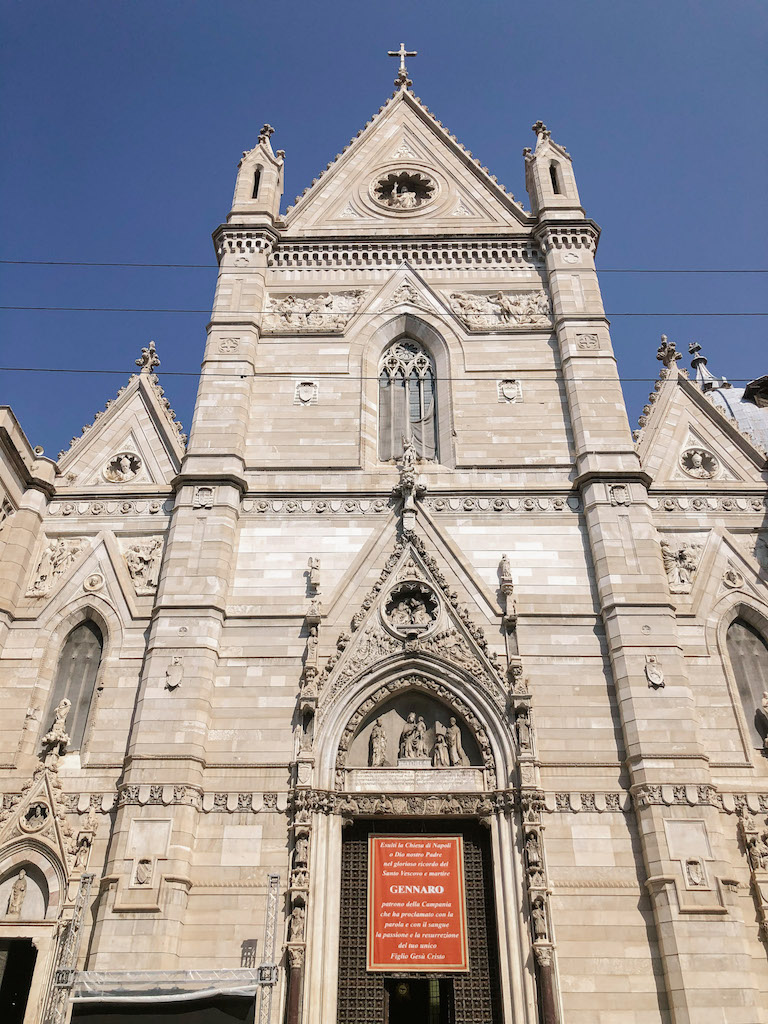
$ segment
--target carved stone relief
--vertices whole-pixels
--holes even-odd
[[[131,544],[124,552],[123,557],[138,596],[152,594],[157,588],[162,552],[162,538],[148,538]]]
[[[63,576],[75,560],[85,543],[84,539],[76,538],[72,539],[56,538],[49,541],[44,550],[31,583],[27,591],[27,597],[39,597],[47,595],[52,589],[57,580]]]
[[[541,290],[517,293],[504,292],[488,293],[455,292],[450,295],[451,308],[470,330],[489,330],[520,327],[549,326],[551,322],[551,305],[547,291]]]
[[[497,382],[497,399],[499,403],[511,404],[523,401],[522,381],[513,379],[505,379]]]
[[[142,462],[138,455],[128,451],[120,452],[111,458],[104,467],[102,472],[105,480],[114,483],[128,482],[136,478],[142,466]]]
[[[320,333],[338,332],[344,328],[359,308],[366,294],[365,290],[359,289],[333,293],[297,295],[291,294],[283,296],[267,295],[263,325],[263,331],[270,333],[299,333],[303,332]]]
[[[576,336],[577,348],[584,351],[594,351],[599,350],[600,346],[599,341],[599,337],[597,334],[587,333],[578,333]]]
[[[661,540],[661,546],[662,556],[669,583],[671,594],[690,592],[703,547],[703,544],[694,544],[687,541],[676,547],[666,540]]]
[[[414,638],[426,634],[437,621],[439,606],[437,596],[432,588],[420,581],[407,581],[397,585],[390,591],[384,607],[384,620],[391,630],[401,637]]]
[[[720,473],[720,464],[715,455],[703,448],[688,448],[681,453],[680,460],[680,465],[686,474],[694,478],[703,479],[715,479]]]
[[[408,170],[398,170],[386,174],[376,179],[371,185],[370,191],[373,198],[380,206],[399,212],[406,212],[416,210],[430,203],[436,195],[436,184],[432,178],[425,173]]]
[[[303,380],[296,382],[294,392],[294,405],[301,405],[305,406],[317,404],[318,400],[318,382],[314,380]]]

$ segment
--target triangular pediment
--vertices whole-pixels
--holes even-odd
[[[395,312],[399,313],[410,312],[425,312],[443,317],[450,316],[450,310],[443,301],[408,263],[404,262],[387,280],[381,288],[373,297],[365,310],[365,314]]]
[[[764,604],[768,598],[768,573],[739,541],[736,536],[718,527],[705,535],[688,535],[692,541],[699,541],[702,545],[689,596],[675,597],[678,609],[701,618],[708,615],[713,605],[730,594],[738,593]]]
[[[700,392],[698,387],[685,377],[663,380],[648,415],[637,447],[644,468],[652,478],[654,487],[686,485],[691,488],[729,488],[765,482],[768,478],[764,454]]]
[[[0,830],[0,854],[7,847],[17,843],[33,841],[49,849],[62,866],[66,877],[68,877],[76,847],[76,837],[67,820],[61,801],[61,783],[56,772],[41,765],[23,789],[20,799],[6,812],[7,816]]]
[[[167,487],[177,473],[184,453],[184,447],[180,429],[156,379],[143,372],[132,377],[127,386],[107,406],[61,456],[59,462],[60,476],[57,481],[60,491],[69,488],[101,492],[142,490]]]
[[[443,665],[471,679],[473,685],[482,688],[502,710],[506,707],[507,693],[504,672],[497,658],[489,652],[482,630],[474,623],[419,538],[412,534],[407,539],[399,541],[375,584],[352,619],[350,633],[342,632],[337,641],[337,653],[326,665],[318,687],[320,694],[318,708],[320,713],[357,679],[373,667],[380,669],[385,662],[411,658]]]
[[[285,214],[286,237],[334,232],[347,234],[444,232],[473,234],[479,230],[526,230],[530,219],[520,205],[429,112],[409,91],[400,89],[347,147]],[[397,189],[392,199],[392,185],[396,178]]]

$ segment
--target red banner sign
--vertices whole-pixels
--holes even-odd
[[[458,836],[428,835],[370,835],[369,847],[367,969],[373,971],[469,971],[462,838]]]

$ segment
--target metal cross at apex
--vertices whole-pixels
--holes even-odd
[[[407,71],[404,58],[418,55],[418,51],[406,51],[404,42],[401,42],[400,47],[398,51],[388,51],[389,57],[399,57],[400,61],[398,75],[394,82],[396,86],[403,86],[407,88],[413,84],[407,75]]]

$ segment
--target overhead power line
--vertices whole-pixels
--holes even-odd
[[[0,265],[17,266],[50,266],[161,269],[219,269],[218,263],[202,264],[113,261],[16,260],[0,259]],[[597,274],[768,274],[768,268],[700,268],[696,269],[678,268],[603,268],[597,267]],[[254,268],[237,268],[238,273],[249,272],[261,272]]]
[[[0,310],[11,311],[97,312],[118,313],[159,313],[182,314],[213,314],[211,308],[116,307],[45,306],[25,305],[0,305]],[[572,311],[568,314],[576,318],[594,316],[619,317],[767,317],[768,312],[751,311],[709,312],[690,311],[686,312],[617,312],[593,313]],[[220,310],[219,312],[228,316],[250,316],[256,314],[276,313],[276,310]],[[443,314],[432,310],[430,314],[438,318],[453,320],[460,320],[459,314]],[[381,311],[360,311],[353,316],[379,316]],[[339,316],[338,312],[313,312],[312,316]]]
[[[123,376],[136,372],[126,368],[121,369],[60,367],[34,367],[0,366],[0,372],[115,375]],[[297,379],[303,375],[297,371],[284,371],[286,372],[204,373],[205,379],[247,379],[252,378]],[[589,383],[607,383],[614,382],[618,379],[620,383],[636,383],[655,384],[657,379],[653,377],[644,378],[610,377],[599,378],[590,376],[576,379]],[[312,371],[317,378],[359,381],[365,380],[378,381],[379,375],[358,375],[317,371]],[[487,376],[464,375],[460,377],[446,376],[436,376],[435,381],[462,382],[466,381],[485,382],[495,379],[494,371],[488,371]],[[163,371],[154,371],[164,377],[200,377],[201,373],[197,371]],[[523,371],[519,371],[526,381],[539,381],[550,382],[558,378],[554,368],[549,376],[530,376]],[[728,378],[730,384],[746,383],[752,378]]]

